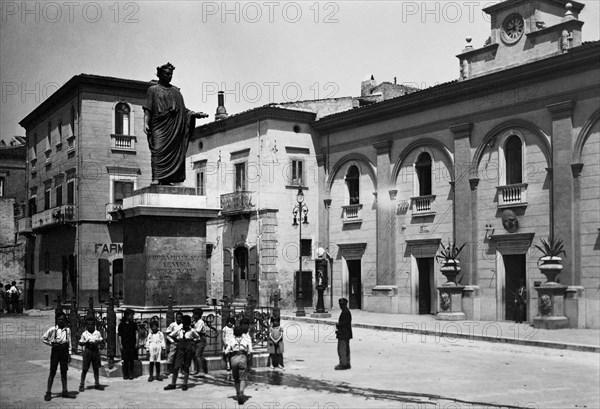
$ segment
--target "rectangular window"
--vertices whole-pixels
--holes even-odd
[[[30,217],[35,214],[37,213],[37,208],[36,197],[34,196],[29,199],[29,215]]]
[[[5,186],[5,177],[0,177],[0,197],[3,196],[4,196]]]
[[[51,205],[50,201],[51,199],[51,191],[52,190],[48,189],[44,192],[44,210],[46,210],[50,209]]]
[[[113,203],[122,206],[124,198],[132,195],[134,188],[134,183],[132,182],[118,181],[114,181],[113,184],[114,191],[113,192],[113,196],[114,200]]]
[[[300,251],[301,257],[306,257],[311,258],[312,256],[312,240],[310,239],[301,239],[301,253]]]
[[[62,190],[62,184],[58,186],[57,186],[55,190],[55,194],[56,198],[55,197],[56,202],[56,206],[62,206],[63,193]]]
[[[304,179],[303,171],[304,167],[303,164],[303,160],[292,160],[291,163],[291,183],[294,185],[303,185]]]
[[[72,181],[67,182],[67,204],[69,205],[73,205],[74,203],[74,184],[75,184],[74,180],[70,180]]]
[[[237,192],[246,190],[246,162],[241,163],[235,164],[235,191]]]
[[[201,168],[197,170],[196,175],[196,194],[201,196],[205,196],[206,194],[205,187],[206,189],[206,170],[205,168]]]

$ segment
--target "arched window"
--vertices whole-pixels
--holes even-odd
[[[506,140],[505,151],[506,177],[506,184],[508,185],[522,183],[522,145],[521,140],[517,135],[512,135]]]
[[[115,108],[115,134],[120,135],[130,135],[130,110],[129,106],[125,103],[118,103]]]
[[[360,174],[357,166],[352,165],[348,170],[346,177],[346,183],[348,188],[349,198],[349,205],[360,204],[359,187],[359,178]]]
[[[426,152],[422,152],[418,157],[417,161],[415,165],[418,183],[418,196],[426,196],[432,194],[432,163],[431,156]]]

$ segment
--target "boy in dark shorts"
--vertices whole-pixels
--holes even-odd
[[[71,354],[71,331],[66,325],[66,316],[63,312],[56,317],[56,325],[46,331],[42,337],[42,342],[52,347],[50,361],[50,371],[47,383],[47,391],[44,398],[48,402],[51,398],[51,392],[53,381],[58,367],[60,364],[60,372],[62,388],[62,397],[69,398],[67,387],[67,372]]]
[[[236,326],[234,329],[234,337],[228,341],[225,351],[226,355],[230,356],[231,362],[231,368],[234,380],[238,404],[242,405],[245,400],[244,392],[246,385],[249,370],[248,361],[251,361],[253,351],[252,347],[252,343],[249,337],[244,336],[242,327]]]
[[[103,390],[103,388],[99,382],[99,370],[101,362],[100,357],[100,349],[104,349],[105,343],[100,332],[96,330],[95,319],[91,317],[86,318],[87,329],[82,334],[79,344],[84,347],[83,356],[83,364],[79,389],[80,393],[85,390],[85,379],[91,363],[92,365],[95,383],[95,389],[99,390]]]

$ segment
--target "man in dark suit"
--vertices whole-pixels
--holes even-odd
[[[337,324],[336,325],[336,336],[338,340],[338,348],[339,364],[335,366],[335,370],[345,370],[351,368],[350,361],[350,339],[352,339],[352,330],[351,325],[352,317],[348,307],[348,300],[345,298],[339,298],[339,306],[342,311]]]

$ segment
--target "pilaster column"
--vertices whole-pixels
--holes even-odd
[[[473,125],[472,123],[465,123],[449,127],[454,135],[454,148],[453,197],[454,201],[453,206],[453,225],[454,239],[457,244],[470,243],[464,248],[460,258],[463,271],[463,284],[470,285],[474,284],[473,275],[473,256],[476,252],[474,252],[477,239],[472,230],[477,227],[473,217],[472,208],[472,192],[470,179],[471,159],[471,136]]]
[[[552,226],[551,235],[556,238],[564,240],[565,248],[568,256],[565,260],[561,277],[561,284],[572,285],[576,283],[573,266],[574,245],[573,236],[573,176],[571,167],[573,130],[572,115],[576,102],[570,100],[546,106],[552,116],[552,133],[551,137],[552,155],[552,189],[551,193],[552,209]]]
[[[394,266],[394,249],[392,237],[395,235],[395,219],[393,203],[390,197],[389,191],[393,188],[391,178],[390,153],[393,142],[389,139],[372,145],[376,149],[377,157],[377,211],[376,215],[377,237],[377,271],[376,282],[377,286],[384,285],[395,285]]]

